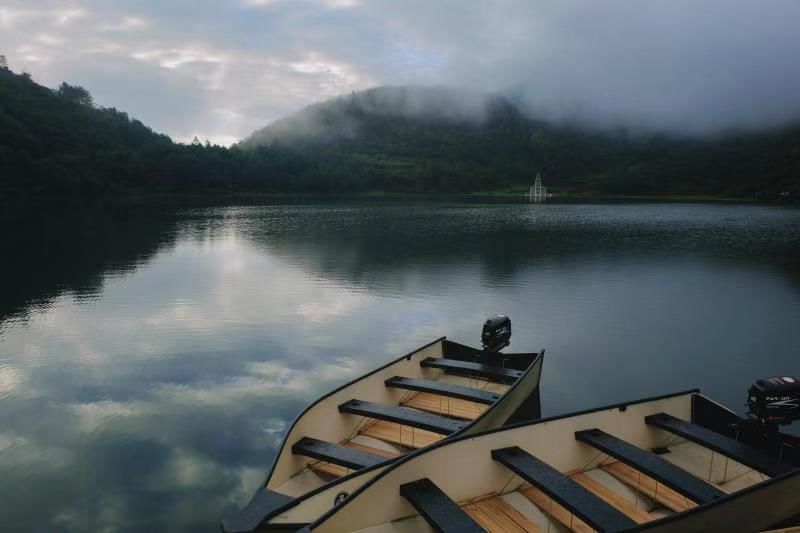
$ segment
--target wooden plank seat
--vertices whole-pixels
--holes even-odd
[[[400,404],[416,409],[429,412],[440,415],[468,420],[475,420],[488,409],[488,406],[455,398],[445,397],[427,393],[417,393]]]
[[[378,420],[359,429],[359,434],[382,440],[382,441],[415,449],[427,446],[444,438],[441,434],[392,422]]]
[[[342,477],[355,471],[350,468],[336,464],[323,461],[319,461],[314,463],[310,463],[308,467],[316,472],[335,477]],[[368,446],[350,440],[341,444],[346,447],[361,451],[384,458],[384,460],[392,459],[400,455],[402,452],[395,451],[391,451]]]
[[[442,490],[426,477],[412,482],[400,485],[399,492],[415,509],[436,532],[481,532],[485,531],[476,521],[455,502],[446,495]]]
[[[637,523],[642,524],[653,520],[656,518],[645,510],[637,507],[636,503],[622,496],[613,490],[605,486],[585,473],[580,472],[570,475],[570,478],[608,503],[622,512]]]
[[[308,437],[303,437],[292,446],[292,453],[296,455],[301,455],[330,463],[354,470],[358,470],[384,462],[387,458],[350,447],[331,443]]]
[[[608,455],[617,459],[698,503],[708,503],[723,497],[725,493],[712,485],[690,474],[653,453],[641,449],[625,441],[598,429],[590,429],[574,433],[576,439]]]
[[[451,434],[467,426],[467,422],[460,421],[410,408],[397,406],[389,406],[367,401],[354,399],[341,404],[338,408],[341,413],[353,414],[397,423],[446,435]]]
[[[632,527],[636,524],[623,513],[554,468],[518,447],[491,450],[492,458],[521,477],[535,488],[545,494],[594,529],[600,531],[613,531]]]
[[[500,496],[496,496],[468,504],[462,507],[469,515],[477,521],[479,525],[491,533],[536,533],[541,529]]]
[[[792,471],[794,467],[749,446],[723,435],[689,422],[677,418],[665,413],[659,413],[645,417],[645,422],[649,425],[669,432],[713,450],[751,468],[769,476],[777,476]]]
[[[489,392],[479,389],[468,387],[437,381],[422,379],[416,379],[397,376],[385,380],[385,385],[388,387],[398,388],[437,395],[460,399],[487,405],[491,405],[501,397],[500,394]]]
[[[499,381],[506,383],[512,383],[521,377],[525,373],[521,371],[478,363],[462,361],[452,359],[428,357],[420,362],[420,366],[427,368],[434,368],[442,370],[447,373],[466,376],[476,376]]]

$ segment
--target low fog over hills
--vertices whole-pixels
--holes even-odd
[[[252,134],[237,146],[248,151],[260,146],[291,148],[316,163],[319,172],[343,186],[357,184],[357,188],[430,191],[481,191],[514,187],[521,190],[540,171],[554,190],[614,194],[697,194],[747,196],[795,190],[800,179],[800,128],[795,126],[753,131],[735,131],[706,135],[602,126],[581,121],[545,121],[530,117],[524,104],[504,96],[463,92],[452,89],[408,86],[376,88],[346,95],[307,107]]]
[[[499,106],[505,101],[500,97],[471,92],[459,91],[442,87],[404,87],[379,87],[356,93],[345,94],[325,102],[314,104],[257,131],[238,144],[242,147],[252,147],[280,142],[289,144],[308,141],[329,141],[337,139],[353,139],[360,135],[365,120],[370,117],[395,118],[456,124],[477,125],[485,121],[493,106]]]

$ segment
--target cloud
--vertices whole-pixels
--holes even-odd
[[[463,3],[458,6],[422,2],[382,3],[380,7],[398,33],[421,49],[438,50],[445,60],[432,77],[433,81],[511,93],[524,101],[530,113],[556,120],[578,120],[608,126],[640,127],[684,132],[703,133],[727,128],[769,126],[800,118],[800,64],[795,58],[800,54],[800,41],[796,37],[796,21],[800,19],[800,3],[780,0],[766,4],[743,1],[712,0],[701,3],[682,1],[631,2],[619,0],[597,3],[576,0],[531,2],[503,0],[488,10],[483,5]]]
[[[150,23],[145,19],[133,16],[127,16],[129,17],[124,17],[119,21],[99,26],[98,30],[105,32],[124,32],[142,29],[147,27]]]
[[[11,2],[0,10],[0,52],[6,55],[13,71],[30,71],[38,82],[54,87],[64,80],[88,87],[98,104],[122,109],[156,129],[187,143],[195,136],[228,145],[268,122],[308,103],[379,83],[345,58],[327,53],[323,47],[306,47],[297,27],[284,23],[295,15],[289,3],[275,3],[276,12],[244,5],[213,8],[186,3],[167,10],[160,4],[145,2],[133,7],[112,2],[78,2],[77,7],[63,8],[59,2]],[[318,9],[340,11],[342,2],[305,6],[308,14]]]
[[[0,365],[0,399],[12,394],[16,394],[23,384],[24,382],[24,374],[20,370],[8,365],[2,364],[4,365]]]
[[[196,135],[228,142],[315,101],[381,84],[429,84],[507,93],[520,100],[531,114],[554,120],[704,134],[732,128],[760,128],[800,119],[800,40],[796,38],[796,21],[800,19],[800,4],[792,0],[764,2],[733,0],[635,2],[618,0],[597,3],[584,0],[500,0],[491,5],[451,1],[251,0],[223,3],[177,1],[166,4],[149,0],[132,4],[120,1],[9,0],[0,10],[0,48],[15,70],[30,70],[36,79],[53,86],[63,79],[88,86],[100,104],[121,108],[178,139],[187,141]]]

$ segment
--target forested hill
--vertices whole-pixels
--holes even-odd
[[[35,195],[125,195],[133,193],[215,193],[225,191],[263,191],[292,190],[295,178],[306,173],[306,166],[292,150],[263,149],[247,152],[196,142],[190,145],[174,143],[169,137],[154,132],[139,121],[116,109],[95,107],[90,93],[81,87],[64,84],[54,90],[38,85],[26,74],[17,74],[6,68],[0,68],[0,198]]]
[[[528,186],[540,171],[551,190],[595,194],[700,195],[775,198],[784,190],[800,196],[800,128],[703,140],[602,133],[552,125],[526,117],[506,99],[430,88],[380,88],[348,95],[312,106],[264,129],[232,148],[199,144],[180,145],[113,108],[97,108],[87,90],[65,84],[54,90],[36,84],[29,77],[0,68],[0,196],[69,194],[198,193],[263,192],[267,193],[394,192],[477,192]]]
[[[56,91],[37,85],[26,75],[17,75],[7,69],[0,69],[0,167],[2,171],[2,187],[7,190],[31,192],[53,192],[122,186],[142,179],[143,175],[154,170],[153,162],[160,158],[161,153],[171,149],[172,143],[168,137],[156,134],[139,122],[131,120],[125,114],[112,109],[94,109],[91,97],[85,89],[64,84]]]
[[[609,132],[553,125],[524,116],[514,104],[502,97],[466,95],[446,89],[403,87],[383,87],[340,97],[308,108],[254,133],[239,145],[245,149],[261,146],[289,146],[316,164],[337,187],[422,191],[482,191],[529,186],[538,170],[552,190],[604,194],[658,195],[706,195],[773,198],[783,191],[800,192],[800,126],[767,132],[732,134],[711,139]]]

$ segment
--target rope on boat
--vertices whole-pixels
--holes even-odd
[[[713,463],[714,459],[715,453],[713,449],[710,449],[711,455],[710,460],[709,471],[707,479],[707,481],[711,482],[712,480]]]

